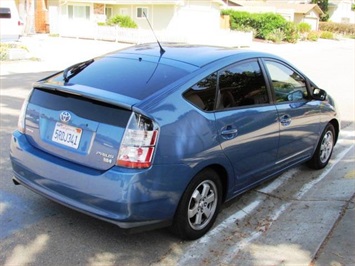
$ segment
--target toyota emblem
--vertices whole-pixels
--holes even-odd
[[[62,122],[66,122],[65,123],[70,121],[71,117],[71,115],[68,111],[64,111],[63,112],[62,111],[60,115],[60,119]]]

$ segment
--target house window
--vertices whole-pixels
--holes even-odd
[[[68,5],[68,18],[71,19],[75,19],[90,20],[90,6],[78,5]]]
[[[139,18],[145,18],[144,14],[145,12],[145,14],[148,18],[148,8],[144,7],[139,7],[137,8],[136,17]]]
[[[112,8],[110,7],[106,7],[105,10],[106,19],[108,19],[112,17]]]

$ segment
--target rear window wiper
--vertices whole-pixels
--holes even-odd
[[[79,73],[88,66],[95,61],[93,60],[95,59],[91,59],[89,60],[75,64],[67,68],[63,71],[63,77],[65,82],[67,82],[74,76]],[[68,77],[68,73],[70,72],[70,74]]]

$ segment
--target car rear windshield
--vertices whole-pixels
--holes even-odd
[[[109,57],[105,57],[96,60],[92,63],[89,64],[84,68],[73,75],[69,72],[68,78],[70,77],[66,85],[75,84],[79,84],[117,93],[141,100],[188,74],[189,72],[183,69],[164,64],[147,61],[141,58],[133,59]],[[63,80],[63,76],[56,76],[55,81]]]

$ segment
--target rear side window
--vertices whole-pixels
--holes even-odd
[[[11,17],[11,13],[10,8],[0,8],[0,18],[3,19],[10,19]]]
[[[217,109],[223,109],[236,107],[269,103],[269,99],[267,90],[265,80],[258,62],[257,60],[243,62],[230,66],[219,72],[219,97],[217,107]]]
[[[130,97],[141,100],[147,97],[184,76],[190,73],[185,70],[161,63],[150,62],[140,58],[134,59],[108,57],[96,60],[82,70],[71,77],[67,84],[78,84],[96,88],[121,94]],[[63,81],[63,76],[60,75],[55,78],[56,81]]]
[[[199,82],[193,86],[185,93],[184,94],[185,99],[197,107],[202,110],[209,111],[210,111],[214,110],[215,104],[216,93],[217,79],[217,73],[213,73]]]

